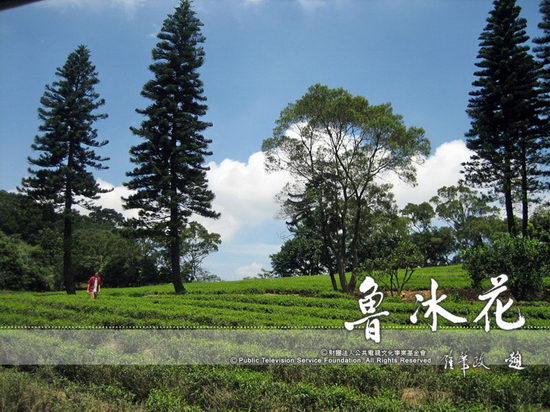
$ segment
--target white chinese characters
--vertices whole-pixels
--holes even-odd
[[[360,310],[365,317],[353,322],[344,322],[345,330],[352,331],[356,326],[365,324],[365,339],[380,343],[380,324],[379,317],[389,315],[388,311],[377,312],[377,308],[382,304],[384,294],[378,290],[378,285],[372,277],[367,276],[358,289],[363,296],[358,301]],[[510,322],[504,320],[503,316],[514,302],[510,297],[505,305],[498,297],[507,290],[505,284],[508,280],[508,276],[503,274],[496,277],[491,278],[492,288],[478,296],[479,300],[488,302],[473,322],[477,323],[482,319],[486,320],[484,328],[487,333],[490,329],[490,323],[489,310],[495,305],[494,315],[497,327],[503,330],[511,330],[521,328],[525,323],[525,319],[518,310],[518,320]],[[432,317],[431,328],[433,332],[437,331],[439,316],[454,324],[468,322],[465,317],[455,315],[442,307],[441,303],[448,297],[444,294],[437,296],[438,283],[435,279],[431,279],[430,299],[426,298],[420,294],[416,294],[417,308],[409,319],[414,324],[418,323],[418,314],[422,307],[426,308],[424,318]]]
[[[365,323],[365,336],[366,340],[373,339],[376,343],[380,343],[380,323],[378,317],[390,315],[388,311],[376,313],[376,309],[381,303],[384,297],[382,292],[378,292],[378,285],[372,278],[367,276],[360,286],[359,291],[365,296],[358,300],[359,307],[362,313],[367,316],[354,322],[345,322],[344,326],[349,331],[353,330],[355,326]]]
[[[436,332],[437,328],[437,316],[439,315],[453,323],[462,323],[467,321],[466,318],[460,317],[452,314],[438,304],[448,297],[444,294],[437,298],[436,291],[437,293],[438,283],[433,279],[431,279],[431,299],[424,301],[424,296],[417,294],[415,299],[423,306],[427,307],[424,317],[427,318],[431,315],[433,316],[431,329]],[[413,315],[410,316],[410,321],[414,324],[418,322],[417,314],[420,308],[417,308]]]
[[[488,300],[488,302],[484,308],[474,320],[476,323],[483,318],[485,319],[485,331],[488,332],[490,328],[489,310],[495,301],[496,299],[495,320],[498,327],[503,330],[513,330],[522,327],[525,323],[525,318],[519,314],[518,320],[514,322],[503,321],[502,316],[510,307],[513,303],[511,297],[504,306],[498,296],[508,289],[504,285],[508,279],[507,275],[503,274],[497,277],[491,278],[492,288],[483,294],[479,296],[479,300]]]

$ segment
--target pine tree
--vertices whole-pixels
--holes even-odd
[[[526,43],[529,38],[526,34],[526,20],[520,17],[520,8],[514,0],[494,0],[494,7],[487,20],[488,24],[480,36],[480,49],[476,66],[482,69],[474,73],[478,77],[473,83],[477,90],[470,92],[470,99],[467,112],[471,119],[471,127],[467,134],[467,147],[475,152],[470,161],[464,164],[467,181],[479,186],[491,186],[504,195],[508,230],[514,236],[517,232],[514,218],[513,205],[514,186],[519,182],[523,212],[523,228],[525,233],[527,225],[530,182],[530,177],[535,169],[533,163],[536,153],[538,119],[537,67]]]
[[[32,198],[43,203],[49,203],[62,208],[64,220],[63,259],[63,271],[65,290],[70,294],[76,293],[72,268],[72,236],[73,206],[80,204],[87,207],[89,199],[97,199],[98,195],[107,191],[100,188],[89,169],[106,169],[102,162],[109,160],[96,154],[94,149],[108,144],[107,140],[97,141],[97,130],[91,127],[96,120],[106,118],[107,114],[95,114],[95,110],[105,103],[93,87],[99,83],[95,67],[90,60],[90,52],[84,45],[80,45],[68,57],[64,66],[57,69],[55,74],[60,79],[46,86],[46,90],[40,101],[42,107],[38,108],[39,118],[43,123],[38,127],[42,134],[36,136],[31,148],[40,153],[37,158],[28,158],[30,164],[38,168],[28,168],[30,176],[23,179],[21,191],[25,192]]]
[[[550,182],[548,181],[550,176],[550,110],[550,0],[543,0],[540,4],[540,11],[542,15],[542,21],[537,25],[543,32],[543,36],[533,39],[537,45],[534,49],[540,65],[540,100],[541,112],[540,149],[539,160],[541,167],[539,173],[542,181],[540,186],[542,190],[546,190],[550,189]]]
[[[203,166],[205,156],[211,155],[207,148],[210,141],[201,134],[211,124],[198,119],[206,113],[207,107],[204,103],[203,89],[198,70],[204,62],[204,50],[200,45],[205,40],[200,31],[202,24],[196,16],[188,1],[182,0],[175,13],[166,18],[160,32],[157,36],[159,40],[152,53],[154,63],[149,66],[155,77],[144,85],[142,95],[153,102],[145,109],[136,111],[146,116],[140,128],[131,128],[132,132],[145,141],[130,149],[131,161],[137,165],[128,175],[131,179],[125,186],[137,192],[125,199],[127,208],[138,208],[140,217],[138,224],[158,235],[168,236],[172,277],[176,293],[185,293],[180,271],[181,233],[192,213],[207,217],[215,218],[220,216],[210,208],[214,195],[208,188],[206,175],[207,167]]]
[[[540,78],[542,92],[544,93],[542,97],[546,102],[545,109],[545,114],[547,117],[550,113],[550,32],[550,0],[543,0],[540,4],[540,11],[542,15],[542,21],[537,25],[543,32],[542,36],[534,39],[534,43],[538,45],[534,49],[542,68]]]

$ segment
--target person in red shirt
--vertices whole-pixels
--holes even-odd
[[[91,276],[88,282],[88,288],[87,290],[90,295],[91,299],[95,299],[100,291],[102,282],[102,280],[99,272],[95,272],[95,274]]]

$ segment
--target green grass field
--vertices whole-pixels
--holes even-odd
[[[71,297],[63,292],[37,293],[2,293],[0,303],[0,325],[36,326],[239,326],[342,327],[345,320],[352,320],[360,315],[356,298],[332,289],[329,276],[316,276],[269,279],[253,279],[240,281],[209,283],[194,283],[187,285],[188,293],[183,295],[175,295],[171,284],[136,288],[104,289],[97,300],[90,300],[85,291],[80,291]],[[482,301],[466,300],[461,296],[461,289],[469,286],[469,279],[459,266],[418,269],[408,286],[409,290],[428,289],[431,277],[437,280],[440,287],[449,296],[442,305],[448,310],[472,321],[485,305]],[[415,302],[403,302],[400,297],[386,296],[379,309],[391,312],[389,316],[384,318],[384,324],[393,326],[410,324],[409,317],[415,310]],[[527,319],[526,326],[550,326],[550,307],[542,302],[517,302],[517,306]],[[516,310],[510,310],[510,319],[517,315]],[[478,326],[469,321],[471,327]]]
[[[519,372],[503,367],[494,367],[490,370],[474,369],[464,378],[459,370],[445,371],[440,367],[419,367],[359,365],[313,366],[61,366],[0,367],[0,411],[239,411],[492,411],[496,410],[525,411],[550,410],[550,367],[532,367]],[[229,282],[188,284],[186,295],[174,295],[171,284],[134,288],[104,289],[97,300],[91,300],[83,290],[71,297],[62,292],[37,293],[25,292],[0,292],[0,325],[9,326],[277,326],[324,326],[343,327],[344,320],[354,320],[360,315],[356,298],[332,290],[328,275],[263,280],[257,279]],[[459,266],[418,269],[407,290],[428,289],[432,277],[449,296],[442,305],[453,313],[467,317],[470,324],[485,304],[465,295],[463,289],[469,287],[469,279]],[[380,309],[391,312],[381,325],[407,325],[415,306],[414,302],[403,302],[400,297],[386,296]],[[550,308],[547,302],[515,302],[531,326],[550,326]]]

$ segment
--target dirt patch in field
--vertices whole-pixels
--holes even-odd
[[[430,298],[430,290],[425,289],[427,290],[424,290],[402,291],[400,296],[402,301],[407,302],[416,302],[416,294],[422,295],[423,296],[425,300]],[[386,292],[387,297],[392,295],[388,292]]]
[[[468,288],[462,288],[460,289],[437,289],[437,295],[438,297],[444,294],[448,296],[449,298],[453,297],[457,298],[462,301],[477,301],[479,296],[482,291],[480,290]],[[431,293],[430,289],[423,289],[421,290],[408,290],[402,291],[400,295],[401,301],[406,302],[416,302],[416,293],[424,297],[424,301],[431,298]],[[385,294],[387,296],[391,296],[390,292],[386,291]]]
[[[400,399],[409,403],[419,405],[426,402],[428,397],[428,393],[424,390],[419,388],[404,388]]]

